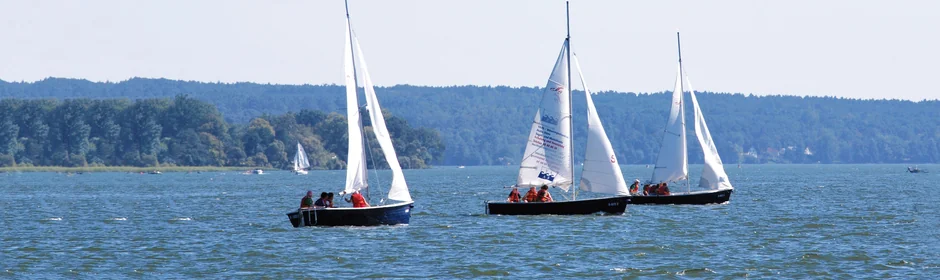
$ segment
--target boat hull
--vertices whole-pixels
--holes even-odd
[[[312,226],[374,226],[387,225],[408,224],[410,221],[411,210],[413,207],[414,202],[409,202],[380,206],[357,208],[321,208],[301,209],[287,214],[293,227]]]
[[[618,196],[605,198],[543,203],[520,203],[498,202],[487,202],[487,214],[496,215],[542,215],[546,214],[557,215],[586,215],[598,213],[611,214],[619,215],[624,213],[627,205],[632,198],[629,196]]]
[[[728,202],[734,189],[729,189],[725,190],[699,192],[688,194],[680,194],[664,196],[658,196],[654,195],[650,196],[633,196],[629,203],[632,204],[677,204],[694,205],[717,204]]]

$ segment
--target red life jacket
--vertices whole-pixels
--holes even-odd
[[[368,207],[369,205],[361,194],[357,193],[353,193],[351,196],[351,201],[353,205],[354,208]]]

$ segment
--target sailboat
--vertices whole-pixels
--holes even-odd
[[[360,108],[366,109],[377,141],[392,172],[391,184],[386,199],[379,201],[377,206],[354,208],[329,208],[317,207],[301,209],[287,214],[293,227],[308,226],[369,226],[407,224],[410,222],[411,210],[414,204],[391,140],[371,78],[357,38],[351,27],[347,1],[346,6],[346,38],[344,60],[348,130],[348,150],[345,187],[340,196],[357,192],[364,192],[368,200],[369,188],[365,148],[367,139],[364,137],[362,123],[360,116]],[[365,106],[359,106],[359,78],[357,73],[361,73],[366,102]]]
[[[669,116],[664,132],[658,157],[650,183],[654,184],[665,183],[669,186],[675,186],[684,182],[686,186],[685,192],[674,191],[667,195],[634,195],[631,204],[708,204],[728,202],[734,189],[725,172],[720,158],[690,83],[688,88],[693,106],[694,130],[696,136],[704,154],[704,168],[698,186],[700,190],[692,191],[688,173],[688,158],[686,136],[684,91],[688,79],[683,70],[681,56],[681,45],[677,31],[677,43],[679,48],[678,70],[675,87],[673,91]]]
[[[571,82],[570,67],[572,60],[570,34],[569,30],[543,93],[540,105],[534,120],[520,167],[515,187],[529,187],[550,186],[568,192],[574,184],[573,140],[570,86]],[[536,215],[545,214],[566,215],[604,213],[611,214],[623,214],[630,197],[621,170],[609,140],[599,118],[579,65],[575,55],[574,62],[577,67],[586,96],[588,117],[588,139],[579,190],[616,195],[611,197],[577,200],[578,189],[574,189],[571,200],[551,202],[487,202],[487,213],[501,215]]]
[[[305,152],[302,145],[298,141],[297,146],[297,151],[294,158],[293,163],[293,172],[299,175],[305,175],[309,173],[306,169],[310,167],[309,161]]]

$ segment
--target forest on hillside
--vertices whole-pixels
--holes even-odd
[[[173,98],[129,99],[28,99],[7,98],[0,100],[0,167],[27,166],[137,166],[146,167],[169,166],[238,166],[291,168],[297,143],[303,145],[313,169],[345,169],[347,142],[347,124],[345,115],[305,109],[281,114],[264,114],[253,118],[245,124],[228,124],[214,105],[185,95],[178,95]],[[443,157],[444,147],[438,132],[427,128],[412,128],[404,119],[385,113],[386,124],[393,139],[397,154],[403,168],[424,168]],[[367,163],[382,168],[388,167],[378,145],[371,145],[367,153],[378,155]],[[376,144],[367,116],[363,124],[366,137]]]
[[[940,163],[940,101],[864,100],[827,97],[763,96],[723,93],[695,92],[724,163]],[[471,86],[435,87],[401,85],[375,88],[384,109],[414,125],[439,131],[441,140],[447,147],[442,156],[433,158],[432,164],[470,165],[518,164],[540,94],[539,88]],[[343,85],[273,85],[249,83],[210,83],[137,78],[117,83],[100,83],[81,80],[51,78],[33,83],[0,82],[0,98],[115,98],[146,99],[171,97],[182,94],[214,104],[229,124],[246,124],[260,115],[313,110],[345,114],[345,98]],[[593,98],[620,162],[631,164],[649,164],[655,161],[669,104],[669,92],[641,93],[599,92]],[[583,92],[574,91],[575,157],[580,162],[585,141],[585,102]],[[690,163],[701,163],[702,154],[694,138],[689,138]]]

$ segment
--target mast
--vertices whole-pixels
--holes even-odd
[[[355,50],[354,46],[355,42],[353,39],[351,23],[348,8],[348,0],[344,0],[346,14],[347,26],[349,26],[347,35],[350,41],[350,51],[352,59],[352,66],[353,72],[354,84],[356,91],[356,97],[355,104],[359,104],[358,99],[358,75],[356,67],[355,58]],[[362,130],[362,145],[363,147],[361,156],[363,160],[364,165],[366,156],[365,151],[366,144],[365,140],[366,138],[363,127],[362,123],[362,119],[360,115],[358,125],[361,132]],[[368,183],[368,178],[367,180],[368,172],[363,172],[364,179],[363,182],[366,186],[366,200],[369,201],[370,199]],[[357,108],[357,114],[362,114],[358,106]]]
[[[682,67],[681,52],[681,45],[680,34],[677,29],[677,45],[678,57],[679,69],[680,89],[682,90],[680,93],[680,110],[682,117],[682,127],[684,131],[686,129],[685,120],[685,110],[684,108],[685,102],[681,101],[684,99],[684,72]],[[687,193],[691,193],[691,187],[690,180],[688,172],[686,175],[687,183]],[[686,158],[686,170],[689,170],[688,164],[688,160]],[[683,142],[687,141],[683,137]]]
[[[569,1],[566,1],[566,42],[567,44],[566,49],[567,85],[569,93],[569,117],[568,115],[569,123],[569,137],[571,137],[569,144],[570,165],[571,183],[571,187],[573,190],[572,200],[576,200],[578,189],[574,182],[574,155],[573,148],[574,144],[573,123],[573,116],[572,105],[573,101],[571,73],[571,49],[570,26],[570,15]]]

